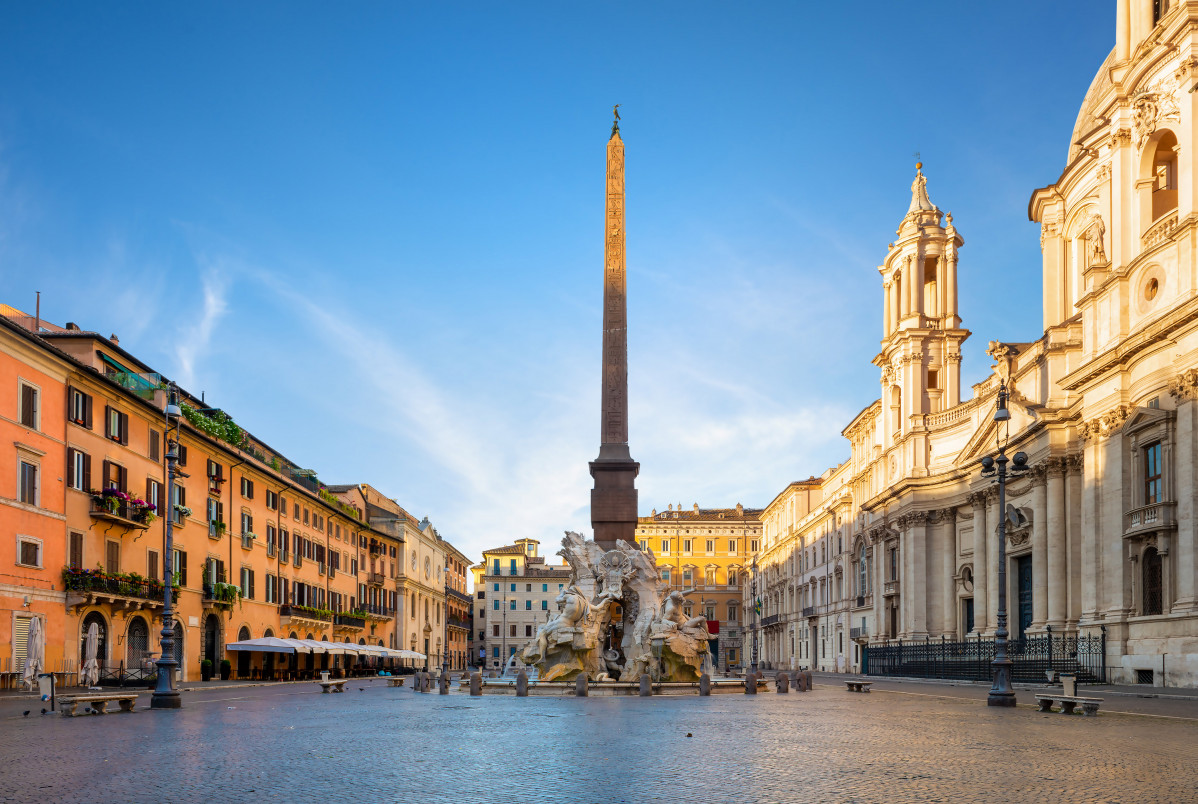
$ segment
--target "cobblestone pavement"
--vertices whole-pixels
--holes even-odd
[[[970,698],[878,691],[862,696],[825,684],[808,693],[655,698],[528,698],[425,695],[367,680],[349,683],[343,695],[322,695],[310,685],[205,690],[184,696],[184,710],[82,717],[7,716],[0,720],[1,800],[11,802],[307,801],[350,802],[628,802],[828,802],[835,804],[890,802],[1198,802],[1198,766],[1193,761],[1198,721],[1105,713],[1096,718],[989,708]]]

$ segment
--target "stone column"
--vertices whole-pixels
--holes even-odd
[[[869,554],[871,558],[870,576],[874,624],[872,635],[881,638],[886,632],[884,597],[884,561],[885,563],[883,533],[880,527],[870,532],[871,545]]]
[[[1047,624],[1059,633],[1066,625],[1068,581],[1067,574],[1067,536],[1065,526],[1065,461],[1060,458],[1049,458],[1047,465],[1046,487],[1047,573],[1048,593]]]
[[[1130,56],[1131,23],[1129,4],[1129,0],[1117,0],[1116,9],[1116,44],[1115,63],[1126,61]]]
[[[912,309],[912,287],[914,280],[913,272],[911,266],[911,255],[906,255],[902,260],[901,279],[900,283],[901,299],[899,314],[900,320],[911,313]]]
[[[1121,409],[1108,414],[1109,428],[1107,435],[1100,443],[1103,459],[1104,492],[1100,500],[1100,512],[1098,533],[1099,545],[1102,555],[1099,588],[1105,591],[1104,607],[1109,617],[1126,615],[1132,611],[1131,564],[1125,559],[1126,547],[1123,539],[1124,521],[1122,482],[1125,465],[1120,427],[1126,410]]]
[[[924,292],[925,279],[924,264],[924,254],[921,248],[916,253],[913,258],[914,262],[914,285],[912,289],[912,293],[914,298],[914,312],[921,315],[925,313]]]
[[[940,545],[942,564],[940,569],[941,581],[941,619],[939,625],[939,633],[951,639],[957,639],[957,622],[958,608],[956,590],[957,586],[955,578],[958,552],[956,542],[956,508],[947,508],[941,512],[939,525],[940,531]]]
[[[936,316],[944,320],[946,329],[948,326],[948,322],[946,317],[947,305],[947,294],[946,269],[947,261],[942,254],[937,259],[937,307],[935,311]]]
[[[918,512],[911,515],[911,524],[908,530],[911,560],[908,565],[910,573],[910,584],[900,591],[904,601],[911,613],[910,618],[911,634],[912,638],[923,638],[928,635],[927,604],[930,591],[928,582],[929,574],[928,549],[930,541],[932,525],[927,512]]]
[[[1099,619],[1099,586],[1101,578],[1101,557],[1099,536],[1101,529],[1100,517],[1101,467],[1100,456],[1101,452],[1096,437],[1087,434],[1085,444],[1081,507],[1082,513],[1080,554],[1081,564],[1081,617],[1088,621]]]
[[[998,509],[998,495],[996,486],[989,486],[986,491],[987,513],[986,522],[987,587],[990,593],[986,615],[986,633],[992,636],[997,626],[998,576],[998,556],[999,548],[996,529],[1001,513]],[[1010,595],[1008,595],[1008,616],[1010,613]]]
[[[967,497],[973,508],[973,545],[974,611],[975,629],[979,634],[986,631],[988,604],[988,587],[987,524],[985,492],[974,492]]]
[[[1048,571],[1047,500],[1046,465],[1033,466],[1033,514],[1031,539],[1032,553],[1032,596],[1033,618],[1029,630],[1034,632],[1042,630],[1047,621],[1048,599]]]
[[[892,331],[891,325],[892,311],[892,283],[889,281],[884,281],[884,310],[883,333],[884,338],[889,337]]]
[[[1176,480],[1172,485],[1177,503],[1176,513],[1178,526],[1172,550],[1175,566],[1176,592],[1172,608],[1173,612],[1187,612],[1198,610],[1198,403],[1194,397],[1198,387],[1198,372],[1190,371],[1182,375],[1170,391],[1177,400],[1176,417],[1176,447],[1172,464]]]
[[[959,324],[957,310],[957,280],[956,273],[957,259],[951,255],[945,262],[946,270],[945,269],[946,328],[956,328]]]
[[[1068,593],[1066,607],[1066,625],[1069,630],[1075,629],[1082,612],[1082,559],[1081,554],[1083,537],[1082,524],[1082,486],[1083,454],[1075,454],[1066,459],[1066,518],[1065,531],[1068,539],[1067,560]]]

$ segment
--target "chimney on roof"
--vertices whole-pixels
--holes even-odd
[[[657,514],[657,512],[655,508],[653,508],[652,511],[651,516],[654,518],[656,518]]]
[[[119,339],[115,333],[110,335],[109,340],[115,345],[119,346]]]
[[[736,506],[737,515],[739,516],[743,516],[743,506],[739,501]]]
[[[695,502],[693,508],[695,514],[697,514],[701,511],[697,502]]]
[[[67,322],[65,328],[67,331],[76,332],[81,331],[79,326],[74,322]]]

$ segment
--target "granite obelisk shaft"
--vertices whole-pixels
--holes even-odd
[[[635,545],[638,500],[635,482],[640,464],[631,459],[628,444],[627,325],[625,245],[624,145],[619,133],[617,117],[607,148],[605,239],[601,414],[601,444],[598,458],[588,465],[595,482],[591,495],[591,512],[595,543],[612,550],[620,539]]]

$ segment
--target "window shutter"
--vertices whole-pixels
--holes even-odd
[[[143,499],[149,503],[154,503],[154,482],[151,478],[147,478],[145,495]]]
[[[75,568],[81,568],[83,563],[83,534],[75,532],[70,533],[70,565]]]
[[[227,582],[226,578],[225,569],[225,561],[217,559],[217,572],[218,580],[223,583]]]
[[[254,496],[254,484],[251,479],[248,483],[248,498],[253,500]]]
[[[105,412],[104,420],[105,424],[105,437],[110,438],[115,434],[111,431],[112,423],[112,416],[111,414],[112,410],[111,406],[105,405]]]
[[[85,425],[88,429],[92,429],[93,425],[92,410],[92,396],[84,394],[84,401]]]
[[[127,468],[119,465],[118,470],[118,481],[120,490],[126,493],[128,489],[127,476]]]
[[[160,462],[160,437],[158,431],[151,428],[149,432],[149,458],[155,462]]]
[[[254,600],[255,596],[255,574],[253,570],[249,570],[249,598]]]
[[[35,389],[27,385],[21,385],[21,413],[20,417],[22,426],[33,427],[36,421],[35,410]]]
[[[121,438],[120,443],[123,445],[127,445],[129,436],[129,417],[127,413],[119,413],[120,421],[120,434]]]
[[[102,486],[101,491],[106,490],[110,476],[110,469],[111,463],[107,460],[102,461]]]
[[[73,421],[73,403],[77,390],[73,386],[69,385],[67,387],[66,402],[66,417],[68,421]]]
[[[156,580],[160,578],[158,566],[158,552],[154,550],[148,550],[148,576],[152,579]]]
[[[180,485],[175,486],[179,491],[179,504],[185,508],[187,504],[186,499],[186,488]]]
[[[178,447],[178,465],[183,466],[187,466],[187,446],[180,444]]]
[[[84,490],[87,491],[91,490],[92,486],[91,477],[91,459],[89,454],[85,453],[83,455],[83,472],[82,485]]]
[[[165,492],[165,488],[163,484],[158,484],[156,488],[156,497],[153,501],[156,506],[156,513],[160,516],[165,516],[166,514],[163,503]]]
[[[69,447],[66,452],[67,469],[68,487],[75,488],[79,486],[81,478],[76,478],[75,473],[75,455],[77,450]]]
[[[180,578],[180,585],[185,587],[187,584],[187,553],[179,550],[179,566],[174,569],[179,572]]]

